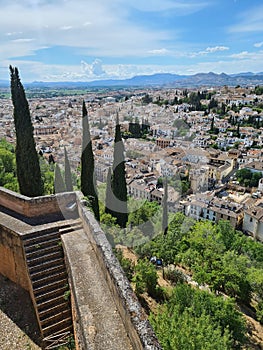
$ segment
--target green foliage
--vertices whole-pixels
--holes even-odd
[[[66,191],[70,191],[69,192],[73,191],[72,177],[70,165],[67,152],[66,147],[64,147],[64,152],[65,170],[65,181]]]
[[[262,95],[263,93],[263,86],[256,86],[255,89],[255,91],[254,91],[256,95]]]
[[[240,232],[235,230],[228,221],[219,221],[219,224],[214,224],[209,221],[204,221],[196,222],[192,219],[185,217],[183,214],[177,213],[169,225],[168,231],[166,236],[158,235],[152,240],[135,249],[140,257],[150,257],[154,255],[162,258],[165,264],[181,264],[193,273],[193,278],[200,284],[206,284],[214,291],[219,292],[223,292],[233,297],[249,304],[252,292],[262,300],[263,281],[261,276],[263,276],[263,247],[261,243],[253,241]]]
[[[183,273],[179,270],[175,268],[165,268],[164,271],[164,278],[169,281],[172,285],[176,285],[176,284],[185,282],[185,277]]]
[[[139,228],[142,232],[142,233],[148,237],[152,238],[154,233],[153,221],[152,220],[154,216],[159,209],[159,206],[157,202],[151,202],[146,201],[142,202],[138,202],[140,203],[138,210],[137,208],[133,208],[131,203],[129,201],[129,207],[128,226],[131,228],[135,227]],[[138,204],[137,200],[135,204]]]
[[[257,319],[263,326],[263,300],[262,300],[257,304],[256,309],[256,313]]]
[[[65,301],[69,301],[71,296],[71,291],[70,290],[66,290],[64,293],[63,297]]]
[[[135,267],[135,274],[133,278],[133,282],[135,283],[135,291],[137,295],[140,295],[146,292],[151,296],[155,298],[157,294],[157,283],[158,277],[156,269],[153,264],[146,259],[140,259]]]
[[[167,179],[165,180],[164,189],[164,195],[162,201],[162,232],[165,236],[167,234],[168,228],[168,207],[167,203],[168,199],[168,188]]]
[[[142,101],[143,104],[148,104],[152,102],[152,97],[149,96],[149,94],[145,94],[145,96],[143,96]]]
[[[6,140],[2,139],[0,141],[0,186],[2,186],[13,191],[18,192],[19,188],[16,176],[16,164],[14,150],[13,145],[9,144]]]
[[[20,80],[18,69],[10,66],[11,86],[11,92],[14,111],[14,121],[16,133],[16,157],[17,175],[20,193],[30,197],[38,196],[44,194],[44,188],[41,175],[38,155],[36,151],[35,143],[33,135],[33,128],[28,103],[25,94],[24,88]]]
[[[257,187],[258,185],[258,183],[262,176],[261,172],[253,172],[248,169],[244,168],[242,169],[241,169],[236,172],[236,176],[240,184],[244,186],[253,187]]]
[[[66,191],[66,189],[64,181],[62,177],[61,171],[59,166],[60,165],[56,164],[55,169],[54,186],[54,193],[61,193]]]
[[[55,168],[54,162],[49,164],[44,158],[40,157],[39,162],[40,160],[40,167],[42,176],[42,180],[44,184],[44,194],[47,195],[52,194],[54,193],[54,189],[55,171],[54,172]]]
[[[111,199],[111,207],[110,211],[113,216],[117,218],[117,223],[121,228],[125,228],[128,220],[127,199],[127,193],[126,174],[125,167],[124,150],[124,146],[121,135],[119,120],[118,115],[117,117],[115,131],[114,149],[113,162],[113,168],[111,186],[113,195]]]
[[[106,188],[105,205],[105,213],[110,215],[111,217],[112,215],[112,204],[113,200],[112,183],[112,174],[111,167],[109,167],[108,170],[107,177]],[[115,218],[116,220],[118,219],[116,218]]]
[[[115,254],[120,263],[120,264],[123,269],[125,274],[129,280],[130,281],[132,280],[134,273],[134,263],[130,260],[126,258],[123,257],[123,254],[121,249],[115,249]]]
[[[225,300],[210,293],[191,288],[190,286],[183,284],[179,284],[173,290],[172,295],[168,301],[159,311],[157,315],[151,314],[150,321],[162,345],[164,350],[189,349],[197,350],[216,349],[222,350],[235,349],[239,349],[244,343],[246,339],[245,335],[246,331],[245,322],[242,316],[236,309],[233,300],[229,299]]]

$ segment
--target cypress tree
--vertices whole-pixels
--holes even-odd
[[[95,216],[98,221],[100,220],[99,206],[97,193],[96,186],[96,182],[94,168],[94,159],[92,147],[92,143],[90,133],[88,115],[85,103],[83,99],[82,112],[82,127],[83,131],[82,140],[82,144],[81,167],[81,190],[84,196],[88,197],[90,204]]]
[[[127,190],[125,166],[124,150],[124,146],[121,135],[119,120],[118,115],[117,115],[115,131],[114,149],[113,164],[112,186],[113,196],[113,201],[112,208],[113,208],[112,215],[117,218],[117,223],[121,228],[125,228],[128,220],[127,199]]]
[[[112,189],[112,174],[111,167],[109,167],[107,175],[106,191],[105,206],[105,212],[109,214],[112,214],[111,207],[112,209],[112,200],[113,196]]]
[[[65,146],[64,149],[64,153],[65,171],[65,181],[66,191],[70,191],[69,192],[73,191],[72,178],[71,170],[69,161],[67,151]]]
[[[13,114],[16,134],[16,159],[17,175],[20,193],[29,197],[40,196],[44,194],[44,187],[41,174],[38,155],[33,134],[33,130],[28,103],[23,86],[20,80],[18,69],[14,68],[10,65],[11,87],[11,93],[14,110]]]
[[[54,187],[54,193],[59,193],[66,192],[66,188],[61,172],[59,165],[56,162],[55,170]]]
[[[167,205],[168,195],[168,190],[167,179],[165,179],[164,186],[164,195],[162,201],[162,206],[163,210],[162,217],[162,231],[164,235],[166,235],[168,230],[168,209]]]

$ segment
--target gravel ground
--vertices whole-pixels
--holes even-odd
[[[0,274],[0,350],[40,350],[40,333],[37,322],[32,303],[28,292],[23,289]]]

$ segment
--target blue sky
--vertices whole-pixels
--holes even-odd
[[[9,65],[18,66],[22,81],[88,81],[102,79],[124,79],[140,74],[149,74],[165,72],[187,75],[200,72],[231,73],[252,71],[253,72],[263,72],[263,0],[95,0],[14,0],[10,1],[0,0],[1,9],[0,20],[0,59],[0,79],[9,79]]]

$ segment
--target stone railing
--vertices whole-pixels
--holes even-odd
[[[159,350],[161,347],[143,309],[133,291],[117,259],[113,253],[112,249],[103,231],[91,212],[88,208],[81,192],[72,192],[47,196],[31,198],[24,196],[0,187],[0,205],[13,212],[19,214],[21,221],[16,219],[11,215],[0,212],[0,272],[27,290],[29,289],[27,271],[21,234],[40,229],[37,225],[33,228],[29,225],[23,222],[23,217],[29,218],[33,218],[45,215],[61,213],[67,215],[67,213],[77,209],[82,222],[84,231],[93,247],[107,283],[107,285],[113,297],[134,349],[139,350]],[[81,300],[73,300],[73,314],[77,312],[81,309]],[[85,329],[78,328],[78,331],[83,333],[79,338],[86,338]],[[82,315],[76,315],[77,319]],[[76,287],[71,284],[72,289]]]
[[[67,215],[70,204],[75,201],[75,192],[62,193],[64,194],[59,193],[54,195],[50,195],[35,197],[31,198],[14,192],[10,190],[0,187],[0,205],[28,218],[31,218],[45,215],[61,213]]]
[[[126,329],[133,345],[133,348],[137,350],[159,350],[161,347],[144,311],[132,289],[130,284],[123,271],[105,235],[100,226],[86,205],[86,201],[82,200],[83,196],[81,192],[77,192],[77,203],[79,211],[79,215],[82,220],[84,230],[92,244],[103,272],[109,288],[115,301],[118,311],[121,316]],[[78,307],[80,308],[81,300],[74,300],[73,302],[79,304]],[[86,337],[82,333],[81,338]]]

